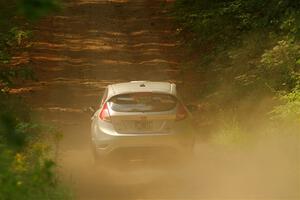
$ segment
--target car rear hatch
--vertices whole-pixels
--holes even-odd
[[[177,100],[174,96],[167,94],[160,93],[142,92],[137,93],[131,93],[118,95],[113,97],[107,102],[109,109],[110,117],[113,125],[115,129],[118,133],[125,134],[152,134],[169,133],[176,118],[176,114]]]

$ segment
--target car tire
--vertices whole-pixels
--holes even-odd
[[[103,167],[105,163],[104,160],[105,160],[103,156],[98,155],[96,151],[96,147],[93,145],[92,144],[92,149],[94,164],[95,166],[99,166],[103,165]]]

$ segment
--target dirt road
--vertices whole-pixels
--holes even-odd
[[[64,136],[60,146],[59,163],[60,169],[64,182],[71,186],[77,199],[87,200],[92,199],[116,199],[120,200],[129,199],[202,199],[208,198],[229,199],[254,199],[254,197],[266,197],[271,200],[275,197],[294,197],[299,194],[297,188],[300,182],[294,177],[285,173],[291,168],[288,162],[281,162],[287,157],[283,154],[276,154],[277,158],[281,155],[284,159],[272,160],[265,166],[258,166],[257,163],[267,163],[265,159],[255,155],[261,155],[262,150],[248,158],[239,153],[232,156],[226,155],[222,152],[216,154],[202,143],[200,156],[201,160],[186,169],[161,171],[152,169],[146,169],[127,171],[110,170],[104,173],[94,167],[89,143],[90,139],[89,127],[90,123],[89,115],[83,111],[87,107],[98,104],[104,87],[108,84],[118,82],[134,80],[152,80],[163,81],[172,80],[180,84],[183,78],[179,66],[183,57],[181,48],[175,36],[176,29],[169,14],[169,7],[173,2],[169,0],[67,0],[63,12],[42,21],[35,30],[35,41],[30,56],[38,81],[29,83],[22,88],[23,95],[44,120],[59,127]],[[270,155],[274,155],[276,151],[269,151]]]
[[[88,114],[83,112],[83,108],[98,104],[104,87],[108,84],[118,82],[134,80],[180,81],[179,61],[182,53],[174,36],[175,28],[170,17],[168,9],[171,1],[159,0],[74,0],[66,2],[66,9],[60,14],[44,20],[37,26],[34,47],[30,55],[38,81],[28,85],[27,91],[32,91],[24,94],[35,110],[39,111],[44,120],[56,124],[65,135],[60,145],[60,152],[59,163],[64,179],[75,188],[75,195],[80,199],[127,199],[138,198],[139,194],[151,191],[142,184],[144,180],[134,180],[128,187],[114,183],[118,182],[124,182],[124,176],[116,179],[108,179],[105,174],[98,175],[94,170],[89,143],[90,138],[89,129],[90,122]],[[156,172],[143,171],[150,177]],[[115,177],[122,174],[114,174]]]

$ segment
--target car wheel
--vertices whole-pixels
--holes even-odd
[[[94,165],[98,166],[106,164],[104,163],[104,159],[105,160],[103,156],[98,155],[96,151],[96,148],[93,144],[92,146],[92,150],[94,162]]]

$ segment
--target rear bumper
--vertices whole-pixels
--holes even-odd
[[[101,157],[106,157],[118,154],[120,155],[125,154],[137,154],[140,156],[150,156],[155,157],[163,155],[177,156],[184,155],[192,153],[194,144],[194,138],[195,134],[191,132],[184,126],[181,128],[177,128],[181,125],[178,123],[176,129],[174,128],[173,132],[167,133],[155,133],[147,134],[143,133],[139,134],[121,134],[115,131],[112,124],[106,122],[98,121],[97,123],[93,123],[91,128],[92,143],[95,155]]]
[[[125,156],[144,157],[155,157],[176,156],[185,155],[192,152],[194,142],[192,138],[185,137],[179,134],[174,134],[158,135],[152,134],[154,135],[129,135],[131,136],[123,135],[113,136],[109,135],[104,139],[93,140],[93,144],[96,155],[100,157],[120,156],[127,157]]]

